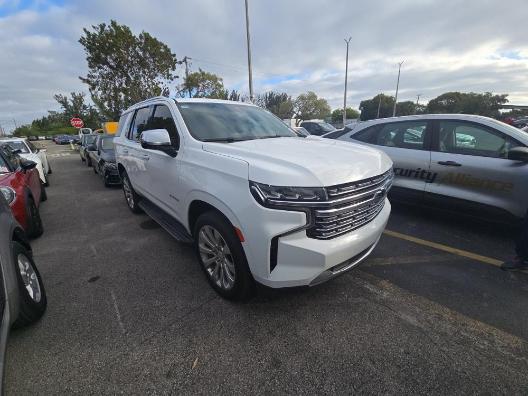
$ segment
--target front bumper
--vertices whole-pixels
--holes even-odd
[[[388,221],[391,209],[390,202],[386,198],[384,207],[374,219],[363,226],[336,238],[325,240],[310,238],[306,235],[306,229],[278,237],[275,253],[271,247],[274,236],[269,236],[268,247],[265,257],[262,250],[259,256],[255,256],[256,251],[252,249],[252,255],[248,259],[254,277],[256,281],[270,287],[277,288],[299,286],[310,286],[324,282],[353,268],[366,258],[376,246]],[[276,254],[276,265],[269,265],[272,254]],[[266,267],[268,271],[253,271],[254,266],[261,268]],[[258,243],[262,243],[262,238]]]

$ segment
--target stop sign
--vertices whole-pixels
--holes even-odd
[[[82,119],[73,117],[70,121],[71,125],[76,128],[81,128],[85,125],[84,124],[82,120]]]

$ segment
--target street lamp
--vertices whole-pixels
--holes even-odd
[[[247,47],[248,64],[249,84],[250,97],[250,101],[253,102],[254,98],[253,90],[252,73],[251,55],[250,38],[249,21],[248,0],[245,0],[245,5],[246,25]]]
[[[344,40],[346,43],[346,63],[345,76],[344,95],[343,116],[343,128],[345,127],[346,123],[346,109],[347,89],[347,84],[348,64],[349,44],[351,37],[347,39],[349,40],[345,39]]]
[[[398,63],[399,67],[398,72],[397,84],[395,96],[395,100],[393,108],[393,117],[395,117],[396,113],[397,100],[398,96],[399,85],[400,77],[401,67],[404,62],[404,60],[402,60],[402,61]]]

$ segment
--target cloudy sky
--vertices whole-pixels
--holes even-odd
[[[294,95],[310,90],[327,99],[334,109],[342,104],[343,94],[345,47],[344,38],[351,36],[348,102],[356,108],[360,101],[381,92],[394,95],[397,73],[397,62],[404,59],[399,96],[401,100],[414,100],[421,93],[421,103],[450,90],[482,92],[509,93],[511,103],[528,104],[528,41],[526,35],[528,0],[331,0],[250,0],[250,11],[255,91],[278,90]],[[9,131],[17,123],[26,123],[57,108],[52,94],[87,90],[77,77],[87,72],[84,53],[78,41],[84,27],[113,19],[130,26],[135,33],[145,30],[169,45],[178,58],[191,56],[193,69],[201,68],[219,74],[228,88],[247,92],[244,0],[0,0],[0,125]]]

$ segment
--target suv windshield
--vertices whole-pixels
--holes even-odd
[[[20,141],[9,141],[2,143],[9,147],[14,151],[16,150],[20,150],[20,153],[26,154],[30,152],[24,142]]]
[[[179,103],[178,105],[183,118],[192,136],[196,139],[203,141],[213,141],[228,142],[279,137],[296,137],[297,135],[285,125],[282,121],[260,107],[237,104],[213,103],[196,103]]]

